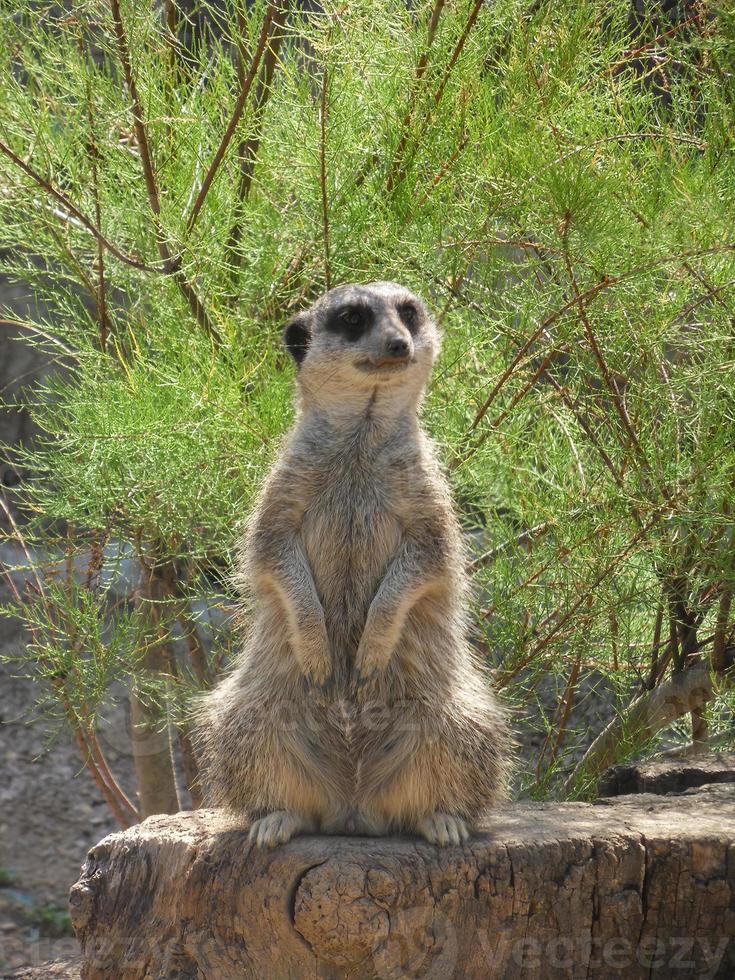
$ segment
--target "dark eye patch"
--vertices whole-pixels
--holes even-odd
[[[341,335],[346,341],[355,342],[369,330],[373,322],[373,312],[370,307],[357,303],[350,303],[338,308],[330,313],[325,322],[325,329],[330,332]]]
[[[403,323],[412,334],[418,330],[420,316],[418,310],[414,304],[409,302],[398,304],[397,310],[400,318]]]

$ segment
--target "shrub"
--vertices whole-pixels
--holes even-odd
[[[222,584],[240,522],[291,418],[292,373],[280,346],[280,328],[291,313],[340,281],[400,279],[428,298],[444,328],[444,350],[424,413],[452,476],[463,519],[481,544],[476,561],[478,641],[511,703],[532,703],[544,677],[555,681],[558,700],[536,720],[547,736],[535,769],[519,781],[526,792],[588,792],[601,765],[655,744],[658,729],[690,710],[694,738],[732,734],[733,697],[727,681],[733,650],[735,419],[733,69],[734,17],[723,7],[699,3],[671,13],[611,2],[326,3],[318,13],[286,4],[204,3],[194,19],[182,5],[91,0],[71,7],[15,2],[3,5],[0,239],[12,274],[42,296],[49,314],[22,325],[65,366],[25,399],[43,436],[24,451],[23,520],[9,534],[24,541],[34,570],[14,603],[30,630],[21,669],[40,680],[44,706],[71,727],[90,771],[122,824],[177,804],[168,732],[175,731],[194,803],[200,801],[185,705],[227,662],[233,639],[227,624],[215,630],[210,650],[197,610]],[[96,717],[118,682],[130,689],[140,806],[125,798],[109,768],[96,733]],[[606,735],[571,728],[575,701],[594,678],[605,678],[617,713]],[[136,572],[134,594],[121,601],[112,588],[124,558]],[[665,717],[647,708],[661,690],[680,699]]]

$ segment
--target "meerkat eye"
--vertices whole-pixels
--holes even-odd
[[[352,326],[359,326],[362,320],[362,315],[360,311],[355,309],[350,309],[341,314],[341,319],[349,325]]]
[[[359,339],[369,328],[371,321],[371,312],[367,307],[357,304],[350,304],[339,309],[328,318],[326,328],[331,332],[339,334],[348,341],[353,342]]]
[[[401,319],[410,332],[414,332],[418,328],[419,316],[417,308],[411,303],[403,303],[398,306],[398,312]]]

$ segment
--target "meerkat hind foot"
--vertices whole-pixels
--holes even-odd
[[[440,846],[455,845],[466,842],[470,835],[467,827],[463,819],[446,813],[435,812],[420,822],[417,828],[418,832],[429,842]]]
[[[280,844],[284,844],[297,834],[316,830],[314,822],[298,812],[289,810],[276,810],[254,821],[249,832],[249,840],[255,843],[258,848],[273,848]]]

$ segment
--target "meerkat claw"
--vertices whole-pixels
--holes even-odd
[[[259,849],[273,848],[280,844],[284,844],[296,834],[304,830],[311,829],[310,822],[297,813],[284,810],[277,810],[255,821],[251,826],[248,837],[249,841],[254,842]]]
[[[335,680],[332,675],[320,683],[315,683],[312,685],[313,689],[320,697],[325,698],[329,697],[335,691]]]
[[[358,690],[363,690],[375,684],[378,680],[381,673],[380,669],[376,665],[368,668],[364,667],[356,669],[355,676],[355,685]]]
[[[417,828],[419,833],[428,841],[442,847],[450,845],[457,846],[469,840],[469,832],[465,823],[462,819],[448,814],[437,812],[424,819]]]
[[[356,685],[358,689],[363,689],[374,680],[377,676],[375,672],[368,673],[358,672],[356,676]]]

